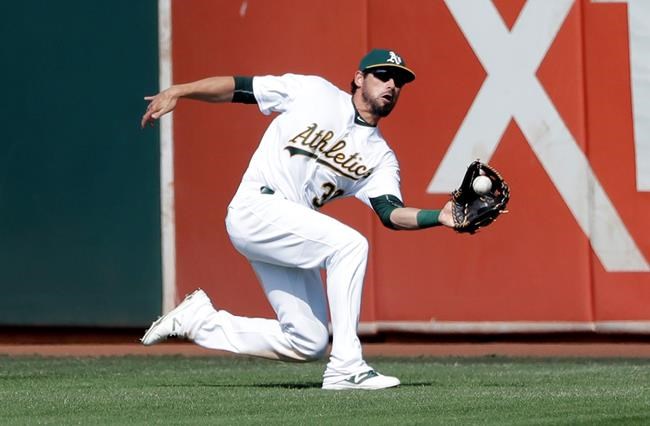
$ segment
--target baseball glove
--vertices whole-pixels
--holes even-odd
[[[452,192],[452,211],[456,232],[474,234],[477,230],[490,224],[502,213],[507,212],[506,207],[510,194],[508,185],[494,168],[477,160],[471,163],[466,172],[460,187]],[[485,176],[490,179],[491,187],[484,187],[480,194],[475,191],[474,180],[480,176]]]

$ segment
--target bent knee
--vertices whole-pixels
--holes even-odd
[[[349,234],[349,243],[348,245],[350,249],[358,252],[363,254],[367,254],[369,249],[369,244],[367,239],[363,235],[356,231],[354,231]]]
[[[319,322],[313,322],[308,326],[303,325],[299,328],[294,329],[288,333],[289,340],[294,350],[298,356],[298,361],[308,362],[317,360],[324,357],[329,343],[329,333],[326,327]]]

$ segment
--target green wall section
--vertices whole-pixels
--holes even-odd
[[[113,326],[140,326],[148,324],[161,310],[161,263],[158,129],[139,130],[139,120],[145,106],[142,96],[156,92],[158,84],[157,2],[152,0],[96,2],[92,1],[46,1],[25,0],[3,2],[0,6],[1,65],[0,136],[0,325]]]

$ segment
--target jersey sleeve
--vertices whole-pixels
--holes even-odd
[[[299,94],[302,83],[302,76],[291,74],[287,74],[280,76],[257,76],[253,78],[253,92],[258,104],[260,111],[267,116],[273,112],[277,112],[281,113],[287,111],[291,104]]]
[[[384,161],[360,184],[360,188],[355,192],[355,197],[371,208],[373,208],[370,199],[386,195],[390,195],[394,196],[401,201],[402,197],[400,186],[400,181],[399,164],[393,152],[391,151],[386,154]]]

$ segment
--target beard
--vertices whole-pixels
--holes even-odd
[[[389,102],[382,104],[380,98],[371,98],[365,87],[362,87],[362,97],[366,103],[370,106],[371,112],[375,115],[383,118],[388,116],[391,112],[394,107],[396,102],[396,98],[394,93],[392,100]]]

